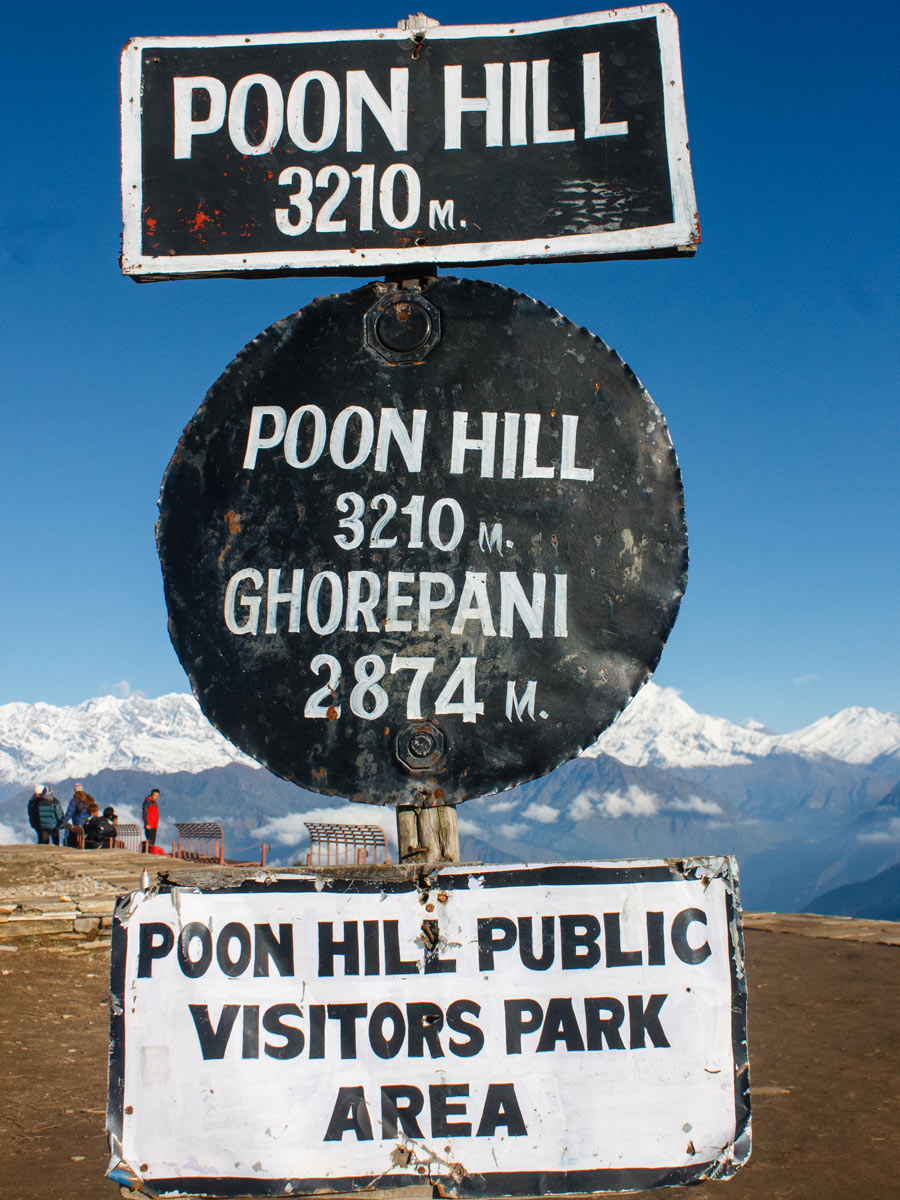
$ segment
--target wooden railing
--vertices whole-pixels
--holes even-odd
[[[363,865],[367,864],[378,865],[380,852],[382,866],[389,862],[385,834],[381,828],[373,825],[351,825],[334,823],[304,822],[310,837],[310,848],[307,855],[307,866],[340,864]]]

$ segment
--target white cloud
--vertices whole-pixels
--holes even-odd
[[[271,819],[252,832],[254,837],[270,838],[285,846],[298,846],[309,838],[304,822],[337,823],[355,825],[376,825],[384,831],[389,844],[396,845],[396,818],[393,806],[387,808],[380,806],[365,806],[369,811],[361,812],[362,805],[346,804],[340,807],[328,808],[324,807],[303,812],[293,813]]]
[[[665,804],[666,810],[685,812],[692,812],[700,814],[720,815],[723,811],[719,804],[711,800],[706,800],[696,795],[684,798],[678,798]]]
[[[458,825],[459,833],[472,836],[476,836],[481,833],[481,829],[478,823],[468,818],[462,817],[458,817]]]
[[[489,805],[489,811],[491,812],[500,813],[512,810],[516,805],[516,801],[510,800],[501,800],[493,803]]]
[[[4,845],[21,844],[25,844],[28,839],[24,835],[19,833],[8,824],[0,822],[0,844]]]
[[[607,792],[599,798],[597,804],[598,811],[605,817],[616,819],[626,816],[630,817],[653,816],[659,811],[659,798],[633,784],[629,786],[626,792]]]
[[[524,819],[535,821],[539,823],[546,824],[554,823],[558,818],[559,814],[555,808],[548,804],[534,802],[521,814]]]
[[[882,844],[900,841],[900,817],[894,817],[888,822],[887,827],[870,833],[861,833],[857,835],[857,840],[864,844]]]
[[[499,826],[499,831],[503,837],[512,840],[516,839],[527,830],[528,826],[522,823],[507,823]]]
[[[99,684],[98,690],[100,695],[112,695],[122,699],[127,699],[132,697],[142,699],[146,698],[145,692],[133,689],[130,683],[126,680],[122,680],[114,683],[104,682]]]
[[[578,822],[587,818],[594,813],[594,801],[596,798],[595,794],[591,792],[581,792],[575,797],[570,806],[568,814],[571,820]]]
[[[796,686],[802,686],[816,681],[819,679],[819,675],[815,674],[808,674],[793,678],[793,684]]]

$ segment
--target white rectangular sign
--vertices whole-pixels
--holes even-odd
[[[440,1182],[445,1194],[487,1196],[625,1190],[732,1175],[748,1156],[750,1135],[742,955],[733,861],[720,859],[446,869],[418,884],[395,870],[363,880],[282,877],[211,891],[167,886],[120,901],[113,943],[113,1007],[109,1110],[113,1178],[164,1193],[277,1195]]]

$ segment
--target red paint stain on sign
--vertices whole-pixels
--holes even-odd
[[[192,223],[189,227],[191,232],[199,233],[203,231],[206,226],[214,223],[214,216],[219,214],[215,210],[213,216],[206,212],[202,204],[198,207]]]

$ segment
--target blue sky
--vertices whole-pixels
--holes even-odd
[[[879,3],[737,6],[714,0],[685,0],[673,6],[679,16],[691,152],[704,242],[694,260],[522,266],[470,272],[531,294],[603,337],[637,373],[668,419],[684,475],[691,554],[688,592],[656,677],[702,711],[790,730],[850,704],[898,709],[898,299],[897,8]],[[394,26],[407,9],[339,0],[324,9],[273,2],[256,11],[231,1],[111,5],[102,1],[88,7],[50,2],[5,17],[3,77],[7,167],[0,247],[4,309],[0,484],[3,579],[0,631],[0,703],[17,700],[72,704],[102,693],[188,691],[187,680],[169,644],[154,533],[158,484],[182,429],[229,360],[259,331],[319,295],[359,286],[350,279],[208,280],[139,285],[119,275],[119,51],[128,37]],[[547,0],[479,3],[428,3],[427,12],[445,24],[518,21],[590,10],[591,6]]]

